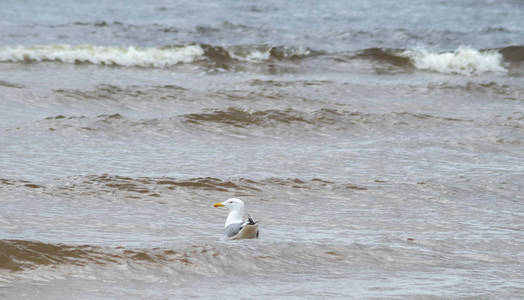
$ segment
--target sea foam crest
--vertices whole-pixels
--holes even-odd
[[[503,56],[495,50],[485,51],[480,51],[475,49],[464,47],[460,47],[453,52],[433,53],[423,50],[407,50],[401,53],[401,55],[409,58],[417,69],[434,71],[448,74],[477,75],[488,72],[496,72],[503,73],[507,72],[503,65]]]
[[[67,63],[87,63],[105,65],[134,66],[145,67],[165,67],[181,63],[189,63],[203,58],[204,50],[198,45],[189,45],[177,47],[153,48],[119,47],[110,47],[86,45],[75,46],[67,45],[48,45],[44,46],[16,46],[0,47],[0,62],[24,62],[57,61]]]
[[[231,57],[237,60],[256,63],[260,63],[268,60],[272,58],[279,59],[287,59],[297,57],[304,57],[310,55],[311,51],[307,48],[301,47],[273,46],[267,45],[261,45],[259,46],[234,46],[226,49]]]

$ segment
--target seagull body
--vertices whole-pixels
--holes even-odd
[[[239,239],[247,239],[258,238],[259,234],[258,225],[252,218],[248,216],[247,221],[244,217],[244,202],[241,200],[236,198],[232,198],[223,202],[215,203],[213,207],[227,207],[230,211],[226,219],[224,227],[224,237],[234,240]]]

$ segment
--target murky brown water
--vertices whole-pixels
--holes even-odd
[[[80,3],[63,3],[63,15],[50,7],[6,2],[1,12],[7,33],[0,41],[0,296],[9,299],[157,299],[176,298],[347,299],[422,298],[519,299],[524,293],[524,197],[524,100],[523,73],[522,20],[515,14],[523,5],[509,1],[494,7],[486,1],[466,11],[467,3],[425,4],[433,13],[428,24],[408,18],[402,23],[382,17],[389,4],[383,3],[373,9],[358,1],[351,7],[339,1],[301,7],[277,3],[197,5],[142,4],[133,21],[127,17],[132,9],[126,5],[86,5],[87,16],[79,12]],[[260,240],[221,241],[226,211],[211,206],[232,196],[245,200],[248,212],[262,224]],[[402,16],[413,16],[412,4],[405,3],[394,9]],[[450,17],[460,15],[471,22],[467,29]],[[502,20],[500,27],[489,26],[491,19]],[[41,10],[36,18],[28,18],[33,9]]]

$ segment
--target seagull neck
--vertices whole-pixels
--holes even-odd
[[[238,223],[242,223],[243,221],[243,216],[244,214],[243,209],[234,209],[236,210],[231,210],[229,213],[225,223],[225,227],[226,227],[231,224]]]

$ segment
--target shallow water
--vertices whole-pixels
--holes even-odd
[[[209,2],[205,4],[153,2],[141,3],[3,1],[0,5],[2,35],[0,39],[0,202],[0,295],[5,298],[152,299],[179,298],[371,298],[490,298],[517,299],[524,293],[523,179],[524,175],[524,65],[522,5],[519,1],[399,2],[300,2]],[[211,205],[233,196],[245,200],[248,212],[261,224],[261,239],[232,242],[221,240],[226,212]]]

